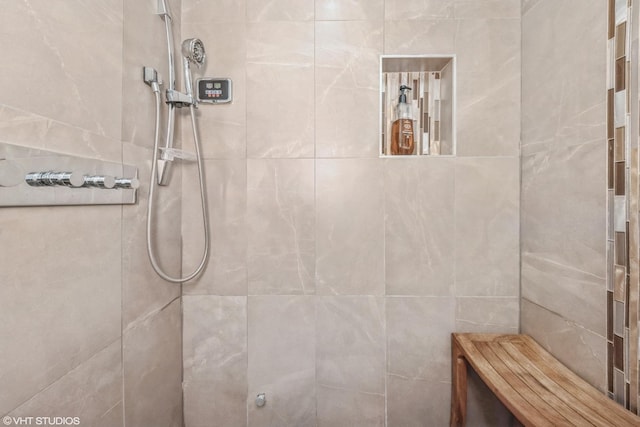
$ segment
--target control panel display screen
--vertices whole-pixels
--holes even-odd
[[[204,103],[229,103],[232,99],[232,83],[230,79],[208,78],[202,78],[197,80],[197,89],[198,101]]]

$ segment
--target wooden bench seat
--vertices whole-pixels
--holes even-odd
[[[452,335],[452,393],[450,426],[464,426],[466,421],[467,363],[471,366],[485,383],[519,421],[525,426],[640,426],[640,418],[613,401],[576,375],[546,351],[530,337],[525,335],[471,334],[456,333]]]

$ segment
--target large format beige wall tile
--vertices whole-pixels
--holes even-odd
[[[457,93],[456,136],[457,154],[461,156],[497,156],[501,155],[518,156],[520,148],[520,77],[519,72],[511,72],[503,78],[496,78],[494,73],[458,72],[457,77]]]
[[[62,377],[50,386],[8,414],[11,418],[24,417],[78,417],[82,426],[108,426],[113,427],[124,426],[122,407],[122,375],[121,340],[119,338],[89,359]]]
[[[384,350],[385,346],[384,333],[385,329],[384,302],[382,298],[369,296],[339,296],[337,297],[319,297],[317,304],[317,324],[322,326],[317,329],[317,378],[319,385],[369,393],[384,393]]]
[[[313,157],[314,153],[314,33],[313,22],[262,22],[248,24],[247,47],[247,156],[251,158],[262,157]]]
[[[316,364],[315,347],[315,305],[313,297],[303,296],[255,296],[248,299],[248,379],[249,383],[247,400],[249,420],[249,426],[316,426],[315,368]],[[257,407],[254,402],[258,393],[266,393],[267,405],[261,408]]]
[[[450,381],[450,348],[451,334],[455,329],[456,302],[454,298],[448,297],[388,297],[386,303],[387,353],[387,366],[390,374],[412,379],[420,379],[432,381]]]
[[[383,159],[342,159],[340,160],[316,160],[316,285],[317,293],[323,295],[382,295],[384,291],[384,214]]]
[[[124,370],[125,425],[133,426],[182,427],[182,394],[181,309],[180,299],[176,299],[164,308],[128,330],[124,331],[122,349]]]
[[[456,256],[456,296],[518,296],[519,289],[519,158],[513,158],[464,158],[456,160],[456,188],[455,192],[456,226],[455,234]]]
[[[122,154],[121,140],[103,136],[93,132],[49,118],[18,109],[5,105],[0,105],[0,126],[1,140],[8,143],[27,147],[47,150],[77,156],[104,160],[114,162],[120,162]]]
[[[122,401],[112,407],[98,419],[94,427],[115,427],[124,426],[124,406]]]
[[[520,47],[520,19],[479,19],[463,19],[457,20],[456,43],[457,64],[459,72],[464,73],[472,72],[477,73],[493,73],[494,78],[511,77],[519,73],[521,60]]]
[[[543,306],[601,335],[605,334],[606,268],[605,263],[606,211],[604,187],[606,178],[605,150],[601,141],[569,147],[560,147],[552,151],[546,151],[522,157],[522,251],[523,297]],[[584,308],[575,311],[576,304]],[[569,177],[581,177],[576,180]]]
[[[184,0],[182,7],[183,22],[186,24],[198,23],[203,24],[226,22],[244,22],[247,12],[247,0]]]
[[[552,254],[523,252],[521,269],[522,297],[542,306],[570,321],[575,322],[589,330],[604,336],[606,332],[606,288],[605,277],[595,275],[571,265],[558,262]]]
[[[413,55],[436,54],[448,54],[455,53],[457,24],[455,20],[449,19],[431,19],[429,20],[422,20],[406,21],[408,20],[385,21],[384,38],[384,53],[390,55]]]
[[[315,256],[314,161],[310,159],[249,159],[247,163],[247,229],[248,247],[247,262],[249,294],[315,294]]]
[[[385,20],[393,20],[397,21],[410,20],[422,20],[442,18],[453,18],[454,2],[449,0],[386,0],[384,5],[385,9],[384,16]]]
[[[520,50],[520,19],[474,19],[459,19],[456,35],[457,73],[457,154],[463,156],[517,156],[519,152],[520,126],[520,67],[521,63]]]
[[[319,297],[317,303],[317,359],[316,378],[318,390],[318,420],[320,425],[349,425],[355,421],[357,426],[365,420],[371,420],[371,425],[381,425],[378,421],[383,420],[384,412],[385,378],[385,329],[384,298],[368,296],[341,297]],[[354,403],[346,406],[345,401]]]
[[[213,420],[222,427],[247,426],[247,316],[246,297],[224,297],[200,295],[183,297],[183,316],[184,326],[183,348],[185,427],[209,427]]]
[[[533,7],[542,1],[543,0],[521,0],[522,4],[522,14],[523,16],[529,12]]]
[[[377,157],[379,153],[379,57],[383,48],[383,21],[345,21],[343,22],[317,22],[315,28],[316,140],[316,157]]]
[[[519,20],[521,16],[521,4],[522,0],[483,0],[481,3],[476,0],[453,0],[454,6],[454,14],[456,18],[515,18]],[[525,3],[530,0],[524,0]]]
[[[147,252],[147,236],[146,229],[148,197],[152,151],[133,144],[123,143],[123,159],[126,164],[137,165],[141,184],[137,194],[138,201],[136,205],[124,206],[122,210],[122,270],[122,314],[123,328],[129,327],[132,323],[161,308],[180,295],[181,291],[180,285],[164,281],[153,270]],[[180,212],[181,208],[180,185],[180,170],[176,168],[170,187],[156,187],[155,200],[152,212],[152,245],[157,258],[164,271],[174,276],[179,276],[181,269],[181,237]]]
[[[523,147],[534,144],[554,148],[564,145],[572,145],[597,141],[602,143],[604,137],[606,64],[606,2],[583,3],[578,0],[570,0],[561,2],[541,1],[525,15],[522,21],[522,141]],[[603,82],[599,86],[593,82]],[[602,166],[607,163],[601,159]]]
[[[306,21],[314,19],[314,0],[246,0],[247,4],[247,20],[250,22],[275,21]]]
[[[602,391],[606,391],[606,369],[607,345],[606,338],[590,331],[573,322],[569,321],[546,309],[526,299],[522,299],[522,325],[521,332],[532,336],[535,340],[564,364],[590,383]]]
[[[244,22],[224,22],[213,25],[209,22],[203,23],[192,23],[184,22],[182,32],[184,38],[200,38],[204,44],[206,52],[206,61],[204,67],[191,69],[194,81],[201,76],[231,78],[232,84],[233,99],[231,103],[223,104],[211,104],[201,103],[198,108],[197,121],[201,147],[204,158],[246,158],[246,101],[247,95],[246,72],[246,50],[247,37]],[[182,134],[182,148],[188,151],[195,152],[192,127],[188,118],[183,113]]]
[[[454,280],[454,194],[455,160],[444,158],[418,158],[416,159],[389,159],[384,163],[385,178],[385,277],[387,295],[452,295]]]
[[[558,112],[555,106],[541,106],[539,111],[533,115],[545,115],[538,122],[530,126],[523,127],[523,137],[521,153],[523,159],[528,156],[561,149],[566,150],[578,145],[587,144],[601,143],[606,131],[604,118],[607,105],[599,99],[574,116],[562,119],[562,123],[557,123],[557,119],[552,123],[548,121],[548,115],[545,111],[552,111],[556,118],[564,116],[564,112]],[[550,132],[547,124],[555,129]],[[534,95],[536,99],[540,96],[539,92]],[[603,160],[604,166],[607,163]]]
[[[122,76],[122,43],[123,13],[121,0],[107,0],[96,3],[89,3],[78,0],[72,0],[62,3],[45,1],[11,2],[5,4],[0,19],[0,25],[3,29],[0,38],[6,57],[11,59],[4,62],[1,70],[4,83],[0,97],[0,104],[9,105],[85,129],[102,135],[119,139],[121,134]]]
[[[320,386],[317,391],[317,427],[331,427],[338,426],[361,427],[381,427],[385,426],[385,399],[383,394],[375,394],[356,392],[339,388],[335,388]]]
[[[461,332],[484,333],[509,333],[513,334],[518,333],[519,327],[519,318],[520,302],[519,297],[458,297],[456,300],[456,321],[455,332]]]
[[[326,21],[345,20],[349,21],[358,20],[381,20],[384,12],[384,0],[315,0],[315,19],[318,21]]]
[[[0,299],[6,303],[0,328],[0,342],[3,350],[0,354],[0,377],[4,386],[0,388],[0,414],[7,413],[88,359],[120,336],[121,308],[121,251],[120,238],[121,223],[119,206],[4,208],[0,210],[0,238],[5,249],[0,260]]]
[[[418,426],[427,425],[445,425],[449,415],[450,365],[450,335],[455,329],[455,298],[389,297],[386,302],[387,356],[387,403],[388,425]]]
[[[411,378],[389,373],[387,381],[387,426],[392,427],[398,426],[409,427],[440,426],[447,426],[449,421],[451,385],[448,381],[435,381],[418,378]],[[467,425],[477,426],[470,418]]]
[[[210,230],[210,254],[205,272],[182,287],[185,294],[246,295],[246,167],[246,160],[205,160],[205,171],[207,189]],[[193,271],[201,260],[203,247],[203,231],[200,196],[196,164],[190,164],[183,168],[183,203],[182,207],[183,265],[183,275]]]

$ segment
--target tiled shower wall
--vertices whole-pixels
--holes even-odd
[[[607,388],[607,321],[606,214],[607,152],[603,142],[606,134],[606,66],[607,2],[585,2],[578,0],[531,0],[523,2],[522,33],[522,127],[521,266],[522,298],[521,331],[531,335],[574,371],[604,392]]]
[[[141,79],[141,65],[155,66],[166,76],[163,21],[155,14],[156,0],[133,1],[113,0],[90,1],[54,1],[4,2],[0,20],[0,43],[4,56],[0,81],[0,141],[70,154],[139,166],[142,182],[139,205],[17,208],[0,208],[0,300],[4,301],[0,326],[0,416],[79,416],[82,426],[182,426],[180,288],[163,282],[149,269],[144,238],[146,200],[153,131],[153,96]],[[159,210],[164,219],[155,227],[162,230],[157,237],[165,265],[175,273],[180,270],[180,173],[173,188],[162,193]],[[179,26],[180,0],[171,2]]]
[[[522,119],[522,307],[521,330],[535,337],[571,368],[632,412],[638,411],[638,296],[640,289],[638,238],[638,3],[630,0],[612,0],[605,2],[535,0],[523,2]]]
[[[183,0],[183,37],[201,37],[209,59],[203,75],[233,78],[235,91],[232,105],[199,106],[199,121],[205,157],[212,233],[212,252],[207,271],[197,280],[184,286],[184,394],[186,426],[210,426],[212,421],[225,426],[352,426],[447,425],[449,413],[450,373],[450,331],[518,332],[519,311],[520,0],[472,1],[353,0],[340,2],[325,0]],[[457,157],[379,159],[379,54],[457,54]],[[191,270],[199,260],[202,241],[195,166],[185,165],[183,185],[183,270]],[[508,416],[472,376],[470,419],[477,425],[498,425]],[[266,392],[267,406],[258,409],[253,401],[259,392]],[[190,149],[190,128],[183,128],[184,149]]]
[[[638,85],[638,5],[632,1],[610,0],[608,4],[607,92],[608,206],[607,297],[607,390],[610,396],[628,409],[637,412],[638,404],[638,298],[639,284],[638,265],[639,261],[638,248]]]

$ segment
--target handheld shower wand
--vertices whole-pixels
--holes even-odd
[[[185,91],[188,96],[194,97],[190,64],[193,63],[199,68],[204,64],[206,56],[204,46],[201,40],[196,38],[192,38],[184,40],[181,47],[183,58],[182,58],[184,73]]]
[[[198,39],[187,39],[182,44],[185,93],[178,92],[175,88],[168,89],[166,93],[169,110],[172,114],[176,107],[189,106],[195,148],[199,179],[204,237],[204,247],[201,261],[194,271],[182,277],[173,277],[164,272],[157,261],[153,249],[152,240],[152,218],[154,194],[157,184],[166,185],[163,179],[167,170],[167,166],[174,160],[168,153],[170,147],[168,143],[163,158],[159,159],[155,157],[158,152],[160,112],[160,96],[158,84],[153,82],[149,82],[154,92],[156,100],[156,124],[154,142],[154,158],[152,165],[148,202],[147,223],[147,246],[149,258],[153,268],[160,277],[170,282],[179,283],[191,280],[200,274],[204,269],[208,260],[210,240],[209,233],[208,214],[203,162],[201,154],[200,145],[195,116],[196,99],[193,95],[193,88],[190,64],[194,63],[198,68],[205,62],[205,52],[203,42]],[[167,142],[172,141],[173,131],[172,115],[170,113]],[[172,51],[169,47],[170,69],[173,69]],[[168,25],[167,36],[168,40],[173,40]],[[170,22],[169,15],[164,15],[165,22]],[[159,164],[161,169],[158,175]],[[169,75],[174,75],[172,70]]]

